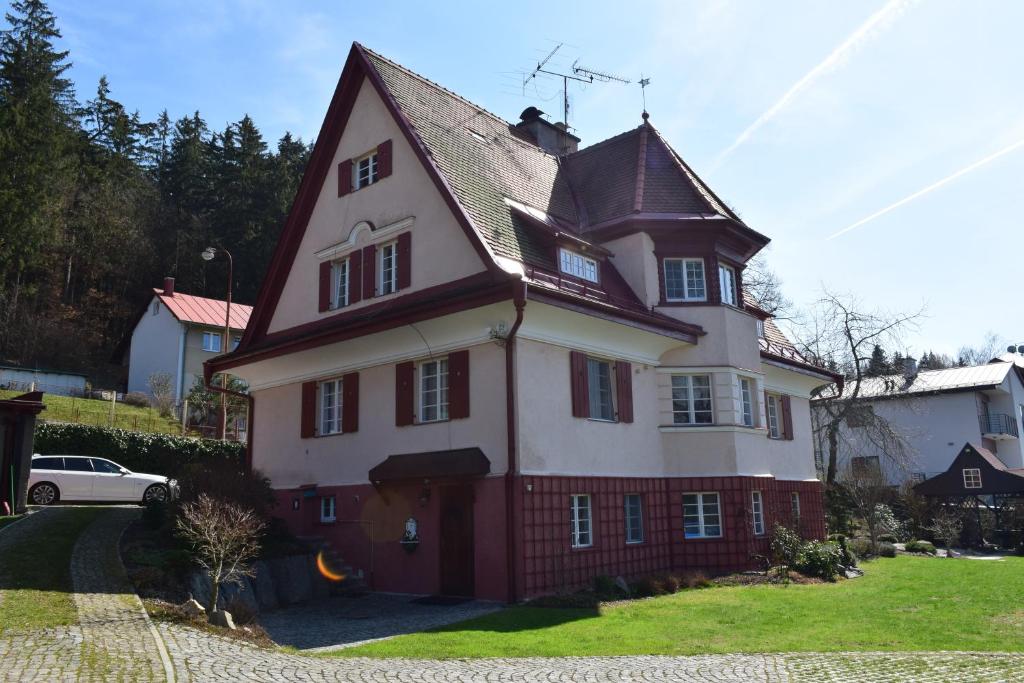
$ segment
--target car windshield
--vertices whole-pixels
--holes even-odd
[[[97,459],[93,459],[92,462],[94,470],[100,473],[110,473],[119,474],[122,468],[114,463],[106,460]]]

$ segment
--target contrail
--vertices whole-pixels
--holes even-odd
[[[939,188],[1007,154],[1024,145],[1024,138],[1014,143],[922,189],[860,220],[826,238],[830,240],[836,238],[887,213],[899,207]]]
[[[905,10],[918,0],[890,0],[885,5],[862,24],[839,46],[784,93],[781,98],[762,114],[736,138],[734,142],[717,156],[710,169],[712,171],[718,168],[730,154],[743,144],[761,127],[787,106],[799,92],[803,90],[839,64],[857,49],[874,37]]]

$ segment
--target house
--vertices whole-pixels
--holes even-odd
[[[180,401],[189,393],[195,377],[202,375],[204,362],[226,351],[224,338],[226,302],[175,292],[174,278],[166,277],[163,289],[154,288],[151,300],[134,325],[130,339],[127,391],[151,394],[149,378],[156,373],[168,373],[172,379],[175,401]],[[230,324],[232,349],[237,346],[248,323],[252,310],[251,306],[232,303]]]
[[[868,378],[862,381],[855,404],[847,414],[839,434],[838,465],[840,473],[880,469],[891,483],[919,482],[947,471],[965,443],[975,444],[995,456],[1009,469],[1024,469],[1024,448],[1020,436],[1024,428],[1024,358],[1007,353],[985,365],[918,371],[913,359],[909,359],[907,371],[902,375]],[[881,443],[870,426],[878,417],[900,437],[904,447],[905,467],[894,466],[892,455],[900,448]],[[850,383],[844,390],[849,396],[854,389]],[[828,452],[822,444],[819,452]]]
[[[824,536],[822,492],[814,470],[809,404],[812,390],[839,378],[805,361],[760,309],[744,304],[743,265],[769,241],[734,214],[691,170],[644,115],[641,125],[589,147],[531,106],[514,125],[356,43],[352,48],[245,334],[236,351],[206,362],[207,377],[226,371],[248,382],[252,399],[251,465],[270,478],[280,504],[277,511],[296,533],[326,539],[375,590],[462,595],[512,601],[590,583],[596,575],[633,577],[671,569],[721,570],[752,567],[767,552],[773,523],[791,524],[813,538]]]
[[[0,389],[20,391],[40,391],[57,395],[81,397],[85,395],[88,388],[87,376],[82,374],[53,369],[33,368],[18,366],[0,365]]]

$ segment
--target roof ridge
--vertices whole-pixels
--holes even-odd
[[[182,297],[187,297],[200,300],[214,302],[225,305],[228,303],[225,299],[216,299],[211,297],[207,297],[181,292],[176,290],[168,296],[163,289],[154,287],[153,292],[158,296],[171,298]],[[238,307],[253,308],[253,305],[232,301],[232,307]]]

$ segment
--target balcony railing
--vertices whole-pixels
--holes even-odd
[[[980,424],[982,435],[986,437],[998,439],[1003,438],[1019,438],[1017,423],[1014,417],[1006,414],[989,414],[979,416]]]

